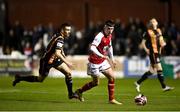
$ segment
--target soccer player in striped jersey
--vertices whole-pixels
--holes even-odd
[[[65,76],[65,80],[68,92],[68,95],[69,99],[76,98],[77,98],[75,94],[73,93],[72,86],[73,86],[71,72],[72,67],[73,69],[73,64],[67,60],[65,54],[63,50],[64,43],[64,39],[69,37],[71,32],[71,25],[67,23],[65,23],[61,25],[59,33],[54,34],[48,45],[44,54],[41,58],[40,61],[39,76],[25,76],[19,75],[19,74],[15,76],[15,80],[13,82],[13,86],[14,86],[18,83],[22,81],[33,82],[43,82],[44,80],[48,75],[50,68],[54,67],[56,69],[63,73]]]
[[[151,18],[153,19],[150,19],[149,24],[147,31],[143,34],[143,38],[142,43],[141,43],[145,51],[149,56],[150,60],[150,69],[142,75],[142,76],[138,81],[134,83],[136,87],[137,92],[140,92],[140,84],[150,76],[154,73],[157,73],[157,77],[158,77],[160,83],[163,90],[164,91],[168,91],[173,89],[173,87],[166,86],[166,84],[164,82],[164,77],[162,73],[162,67],[160,61],[161,51],[162,49],[166,44],[163,38],[162,33],[160,29],[159,27],[158,29],[158,23],[156,19],[155,18]]]
[[[89,82],[82,86],[81,88],[77,89],[75,93],[79,96],[79,100],[84,102],[84,98],[82,97],[82,93],[94,87],[98,86],[100,73],[104,74],[107,77],[108,81],[108,87],[109,103],[121,105],[122,103],[119,102],[115,100],[114,92],[115,90],[115,77],[114,73],[112,69],[112,65],[114,68],[115,62],[113,58],[113,50],[111,40],[112,42],[112,35],[114,28],[114,22],[111,20],[109,20],[105,22],[105,24],[103,30],[96,35],[90,47],[90,52],[91,50],[89,57],[89,62],[87,66],[87,74],[91,76],[92,77],[92,81]]]

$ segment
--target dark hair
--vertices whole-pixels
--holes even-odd
[[[107,20],[105,23],[105,25],[112,27],[116,26],[115,25],[114,21],[112,20]]]
[[[60,30],[61,30],[65,28],[65,27],[69,27],[72,26],[68,23],[63,23],[62,25],[61,23]]]

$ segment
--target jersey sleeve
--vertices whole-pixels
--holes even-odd
[[[98,46],[101,42],[101,40],[103,36],[103,35],[100,31],[100,33],[96,35],[92,43],[92,45]]]
[[[56,43],[56,47],[54,48],[58,49],[62,49],[64,45],[64,43],[63,39],[59,38],[61,39],[58,39]]]

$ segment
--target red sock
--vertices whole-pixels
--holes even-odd
[[[80,90],[80,92],[83,92],[88,90],[92,88],[93,86],[94,88],[93,82],[88,82],[90,83],[86,83]]]
[[[109,101],[110,101],[114,99],[114,86],[115,88],[114,80],[109,80],[108,83],[108,87]]]

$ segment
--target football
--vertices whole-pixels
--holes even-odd
[[[134,101],[136,105],[144,106],[147,102],[147,97],[145,95],[141,94],[140,94],[136,96],[135,95]]]

